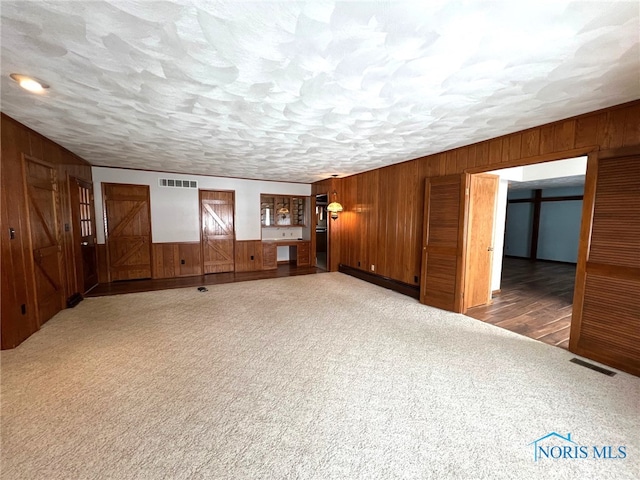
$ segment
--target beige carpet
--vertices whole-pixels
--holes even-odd
[[[213,286],[204,294],[194,288],[87,299],[74,309],[61,312],[16,350],[2,352],[2,479],[447,479],[636,479],[640,470],[639,419],[640,379],[623,373],[610,377],[568,362],[574,355],[467,317],[422,306],[415,300],[341,274],[331,273]],[[555,431],[582,446],[626,446],[625,459],[534,459],[533,441]]]

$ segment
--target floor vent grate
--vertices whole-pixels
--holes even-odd
[[[574,357],[569,361],[571,362],[580,365],[598,372],[609,376],[613,376],[617,373],[612,371],[590,363]]]

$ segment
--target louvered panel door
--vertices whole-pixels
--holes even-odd
[[[145,185],[113,184],[103,183],[103,198],[105,207],[106,223],[106,239],[110,281],[151,278],[151,231],[149,187]]]
[[[604,152],[599,158],[595,154],[589,157],[584,197],[582,229],[577,271],[570,345],[570,351],[640,376],[640,155],[608,158]]]
[[[201,227],[201,237],[203,268],[203,274],[230,272],[235,271],[234,246],[235,237],[234,224],[234,193],[227,191],[212,191],[200,190]]]
[[[423,245],[423,258],[420,287],[420,301],[425,304],[450,311],[461,312],[463,308],[462,291],[464,272],[464,246],[465,196],[466,174],[431,178],[426,179]]]

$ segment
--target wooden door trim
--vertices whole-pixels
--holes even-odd
[[[590,146],[558,152],[556,152],[528,157],[524,157],[519,159],[502,162],[495,162],[488,165],[467,168],[463,171],[470,174],[485,173],[501,169],[545,163],[585,156],[598,151],[599,147],[597,146]]]
[[[583,201],[581,223],[576,270],[569,344],[569,350],[575,353],[578,343],[579,335],[582,325],[582,315],[586,282],[586,265],[591,244],[591,234],[595,205],[596,188],[598,175],[598,152],[593,152],[588,156],[583,197]]]
[[[470,174],[464,172],[461,179],[460,196],[459,230],[458,235],[458,251],[456,257],[458,261],[455,288],[456,293],[455,302],[455,312],[464,314],[466,310],[465,302],[464,298],[467,272],[466,264],[467,254],[468,221],[469,211],[469,202]]]

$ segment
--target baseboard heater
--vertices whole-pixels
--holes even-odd
[[[400,281],[379,275],[374,274],[366,271],[348,266],[343,264],[339,264],[339,272],[347,274],[376,285],[384,287],[405,295],[418,299],[420,298],[420,290],[418,285],[411,285]]]
[[[73,308],[83,300],[83,296],[81,294],[76,292],[71,296],[67,299],[67,307],[69,308]]]

